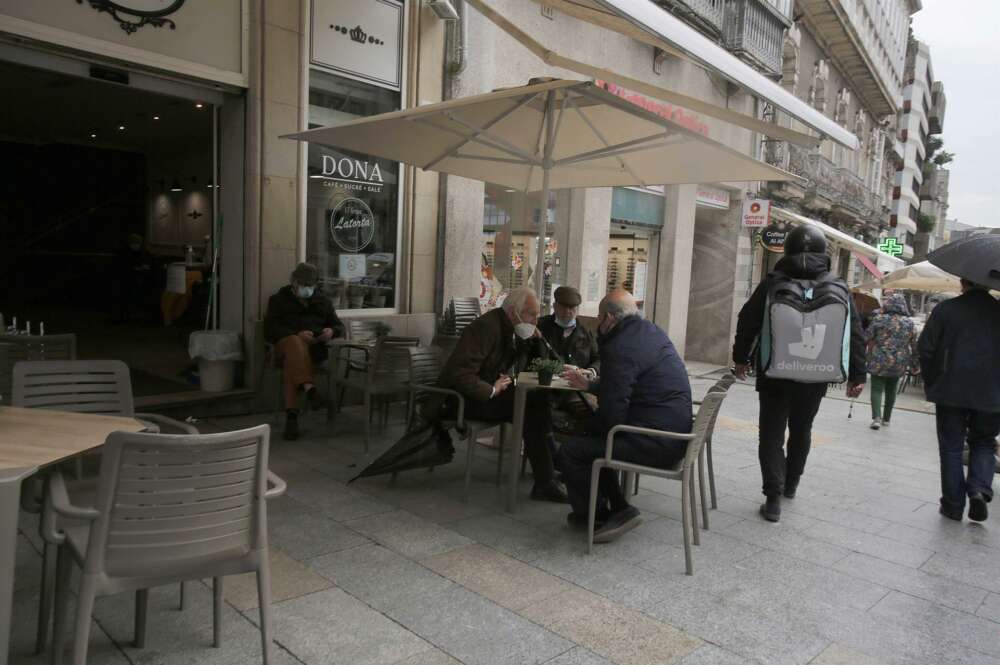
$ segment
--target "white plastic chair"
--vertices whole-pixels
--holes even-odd
[[[256,572],[260,612],[263,664],[271,662],[270,574],[265,500],[282,495],[286,483],[267,470],[269,427],[264,425],[249,429],[210,435],[174,435],[113,432],[105,443],[95,505],[91,508],[71,505],[61,473],[50,478],[46,514],[87,521],[88,525],[57,530],[46,524],[47,537],[65,542],[58,555],[57,594],[53,663],[60,664],[65,641],[71,567],[74,563],[81,568],[73,642],[73,665],[85,665],[94,603],[97,597],[136,590],[136,642],[143,642],[148,588],[178,582],[213,577],[214,647],[221,645],[222,578],[227,575]]]

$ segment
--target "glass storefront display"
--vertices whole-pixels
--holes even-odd
[[[526,194],[509,188],[488,184],[485,189],[480,301],[483,312],[497,307],[511,290],[522,287],[535,288],[535,277],[538,252],[538,226],[541,215],[541,194],[537,192]],[[562,284],[564,277],[564,255],[569,227],[568,212],[570,190],[550,191],[546,214],[548,230],[542,271],[544,282],[543,312],[547,312],[547,305],[555,288]],[[532,214],[525,213],[529,207]]]
[[[323,290],[338,309],[380,309],[396,307],[396,268],[399,208],[399,163],[310,143],[308,147],[308,166],[306,244],[306,260],[318,265]],[[309,128],[327,126],[399,109],[400,93],[348,79],[313,69],[310,73],[309,109]]]

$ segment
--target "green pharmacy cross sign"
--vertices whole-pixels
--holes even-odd
[[[881,241],[878,246],[879,250],[894,257],[903,255],[904,246],[899,243],[895,237],[888,237]]]

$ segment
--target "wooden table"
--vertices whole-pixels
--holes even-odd
[[[514,512],[516,505],[518,478],[520,466],[520,448],[523,436],[525,409],[528,392],[536,390],[545,390],[575,392],[580,392],[579,389],[573,388],[563,379],[554,376],[551,386],[543,386],[538,383],[537,372],[520,372],[516,378],[513,418],[511,432],[508,438],[509,454],[508,482],[506,506],[507,512]]]
[[[13,407],[0,407],[0,665],[7,665],[9,653],[9,638],[11,618],[17,536],[17,528],[21,481],[40,469],[102,446],[112,431],[140,432],[147,426],[132,418]]]

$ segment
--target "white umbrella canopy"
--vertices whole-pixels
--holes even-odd
[[[942,293],[959,293],[961,290],[959,278],[946,272],[926,261],[922,261],[894,271],[881,280],[875,280],[862,284],[857,288],[864,289],[882,288],[887,289],[903,289]]]
[[[588,187],[692,184],[712,182],[798,180],[797,176],[758,161],[584,81],[548,80],[538,83],[374,116],[285,136],[404,163],[425,169],[489,182],[527,192],[542,190],[544,202],[550,189]],[[539,267],[543,266],[545,224],[539,230]],[[540,294],[543,279],[536,284]]]

